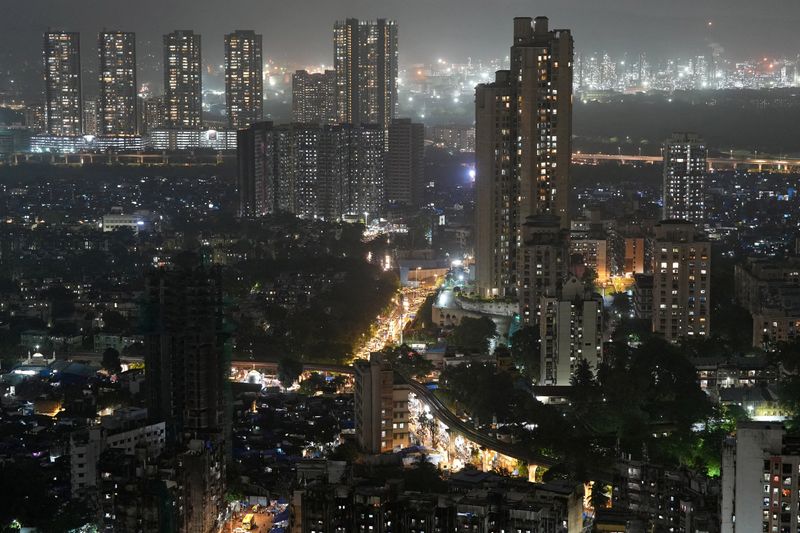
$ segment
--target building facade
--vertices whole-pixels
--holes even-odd
[[[520,316],[525,324],[538,323],[542,297],[547,296],[552,297],[557,295],[562,282],[567,276],[569,269],[569,232],[561,227],[558,217],[548,215],[530,216],[522,227],[522,245],[519,255],[516,275],[519,281],[519,288],[516,294]]]
[[[396,116],[397,105],[398,52],[397,25],[395,21],[380,19],[373,21],[361,21],[357,19],[348,19],[334,23],[334,68],[336,73],[338,121],[342,123],[355,124],[378,124],[387,132],[392,119]]]
[[[261,120],[263,113],[263,79],[262,36],[251,30],[238,30],[225,36],[225,74],[226,108],[229,127],[235,129],[246,127]]]
[[[730,438],[723,447],[721,478],[722,489],[721,522],[721,533],[750,532],[778,532],[795,533],[799,531],[800,521],[796,511],[800,500],[800,443],[788,437],[782,424],[773,422],[739,422],[735,437]]]
[[[408,385],[396,379],[392,367],[382,360],[381,353],[372,353],[369,361],[359,360],[355,363],[355,425],[358,444],[365,452],[375,454],[394,451],[410,446],[410,440],[408,399],[409,389]]]
[[[568,30],[549,30],[547,17],[522,17],[514,19],[514,39],[510,54],[511,70],[497,72],[494,83],[477,85],[476,95],[476,285],[481,296],[507,296],[515,294],[519,287],[517,273],[523,245],[522,227],[530,215],[549,215],[557,217],[562,227],[568,228],[569,167],[571,160],[572,72],[573,48],[572,36]]]
[[[83,134],[83,110],[80,50],[80,35],[76,32],[45,32],[43,49],[45,90],[45,117],[47,134],[56,136],[78,136]]]
[[[570,276],[563,284],[557,297],[543,296],[541,303],[541,318],[539,322],[541,343],[541,383],[548,385],[568,385],[578,362],[585,359],[595,371],[602,360],[603,336],[603,323],[602,319],[603,303],[600,295],[587,291],[582,282],[574,276]]]
[[[424,163],[424,125],[420,123],[414,123],[409,119],[393,119],[390,126],[388,136],[388,150],[386,164],[386,199],[389,204],[402,204],[412,206],[416,206],[421,204],[424,191],[425,170]]]
[[[665,220],[655,226],[653,296],[653,331],[663,335],[666,340],[674,343],[683,337],[706,337],[710,335],[711,294],[710,293],[711,245],[705,238],[697,233],[694,224],[686,221]]]
[[[305,70],[297,70],[292,77],[292,122],[328,125],[338,124],[337,103],[337,94],[336,71],[332,70],[326,70],[321,73],[310,73]]]
[[[179,531],[187,533],[209,533],[219,528],[218,518],[224,515],[225,459],[230,439],[230,416],[226,411],[225,393],[230,366],[229,354],[226,348],[227,333],[224,326],[221,277],[219,269],[206,267],[198,254],[183,252],[173,258],[170,265],[154,272],[146,278],[144,296],[145,364],[148,412],[151,419],[165,422],[167,446],[175,463],[175,479],[180,492]]]
[[[98,37],[100,93],[99,92],[98,135],[134,135],[138,133],[137,122],[137,74],[135,34],[131,32],[112,31],[114,32],[101,32]]]
[[[693,133],[675,133],[666,141],[663,152],[664,164],[663,189],[663,211],[664,219],[671,219],[691,221],[701,225],[705,222],[705,181],[707,165],[707,148],[703,140],[697,135]]]
[[[177,30],[164,36],[164,57],[165,123],[167,127],[179,129],[199,129],[202,124],[202,74],[201,51],[201,36],[190,30]]]
[[[735,266],[735,288],[737,301],[752,314],[753,321],[753,346],[768,349],[773,347],[776,342],[791,341],[800,337],[800,258],[795,255],[784,259],[760,257],[751,257]]]
[[[359,216],[380,213],[384,204],[384,145],[383,130],[377,126],[358,126],[348,125],[326,126],[306,124],[274,125],[270,122],[261,122],[238,132],[238,167],[241,216],[261,216],[276,212],[290,212],[302,217],[337,220],[347,215]]]

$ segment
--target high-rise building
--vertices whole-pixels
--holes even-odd
[[[137,135],[137,74],[135,33],[115,31],[113,32],[101,32],[98,37],[100,91],[99,96],[98,135]]]
[[[225,349],[226,335],[224,331],[220,272],[204,266],[196,254],[186,252],[175,257],[173,267],[158,270],[147,278],[145,289],[146,327],[145,343],[146,377],[148,385],[148,409],[150,418],[166,421],[168,441],[183,443],[200,434],[225,434],[223,396],[229,363],[226,359]]]
[[[389,204],[421,205],[424,188],[424,123],[412,123],[411,119],[404,118],[393,120],[390,126],[388,136],[388,148],[386,163],[386,199]]]
[[[200,256],[191,252],[184,252],[174,257],[171,265],[149,275],[145,282],[144,308],[146,380],[148,384],[148,415],[152,420],[166,422],[166,446],[175,457],[176,479],[182,503],[178,511],[180,523],[177,530],[184,533],[210,533],[219,529],[218,518],[223,515],[225,507],[225,458],[230,439],[230,417],[226,411],[225,390],[230,364],[226,344],[220,271],[204,266]]]
[[[795,511],[800,503],[800,496],[796,488],[800,479],[800,442],[786,434],[785,428],[778,422],[738,422],[735,437],[730,437],[723,447],[721,470],[721,533],[773,531],[796,533],[800,530],[800,518]]]
[[[517,280],[523,242],[522,226],[530,216],[547,215],[556,217],[561,227],[568,228],[569,171],[571,159],[572,76],[573,40],[569,30],[549,30],[547,17],[514,18],[514,40],[511,49],[511,70],[497,72],[494,82],[477,86],[476,94],[476,282],[479,293],[484,296],[513,296],[522,286]]]
[[[177,30],[164,36],[164,82],[166,115],[165,120],[167,128],[186,129],[199,129],[202,124],[202,80],[201,57],[201,37],[190,30]]]
[[[141,104],[142,118],[140,123],[142,133],[148,133],[154,130],[161,129],[166,126],[166,113],[167,115],[164,96],[152,96],[142,99]]]
[[[270,122],[260,122],[238,132],[238,164],[240,203],[240,215],[249,217],[284,211],[304,217],[335,220],[347,215],[377,214],[382,210],[384,202],[384,143],[383,130],[378,126],[359,126],[347,125],[325,126],[310,124],[274,125]]]
[[[645,272],[645,258],[646,254],[645,245],[645,237],[624,237],[623,240],[624,253],[622,265],[622,273],[629,276],[636,274],[640,274]]]
[[[398,66],[397,25],[394,21],[383,19],[375,21],[360,21],[356,18],[335,22],[334,31],[334,67],[336,72],[338,116],[341,123],[360,124],[379,124],[386,132],[397,111],[397,88]]]
[[[46,129],[48,134],[58,136],[80,136],[83,132],[82,92],[80,50],[80,35],[76,32],[45,32],[43,49],[44,63]]]
[[[701,225],[705,222],[705,186],[707,151],[704,141],[697,135],[693,133],[675,133],[665,142],[663,155],[664,163],[663,188],[663,211],[664,219],[686,220]]]
[[[100,122],[99,107],[99,101],[92,99],[87,99],[83,105],[83,135],[99,135]]]
[[[602,296],[586,290],[582,281],[571,275],[563,284],[557,296],[541,296],[541,318],[539,322],[541,343],[541,383],[552,385],[568,385],[579,361],[586,360],[594,371],[602,360],[603,334],[602,317],[603,307]]]
[[[557,296],[561,284],[567,277],[569,266],[569,231],[560,227],[559,218],[553,215],[537,215],[528,218],[522,228],[522,245],[519,253],[518,270],[514,273],[519,280],[519,287],[516,294],[518,302],[520,315],[524,323],[539,323],[541,299],[545,296]]]
[[[336,70],[327,70],[322,73],[310,73],[305,70],[297,70],[292,76],[292,105],[293,121],[300,123],[311,123],[332,125],[338,123],[337,106],[337,97]]]
[[[667,341],[675,342],[684,337],[707,337],[710,333],[710,324],[711,296],[710,292],[711,252],[711,245],[703,236],[698,234],[693,223],[687,221],[665,220],[655,226],[653,297],[653,331],[662,334]]]
[[[364,451],[375,454],[394,451],[409,446],[410,442],[409,438],[410,432],[408,423],[410,418],[408,404],[410,389],[406,383],[396,378],[393,370],[382,358],[381,353],[372,353],[369,360],[358,360],[355,364],[355,427],[358,444]]]
[[[263,113],[263,73],[262,50],[262,36],[251,30],[238,30],[233,33],[225,35],[225,65],[226,109],[230,128],[236,129],[246,127],[261,120]]]

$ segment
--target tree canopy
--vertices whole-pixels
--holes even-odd
[[[489,341],[497,335],[497,329],[495,323],[488,317],[473,318],[469,317],[464,317],[454,329],[448,338],[449,344],[470,351],[482,353],[486,353],[489,348]]]

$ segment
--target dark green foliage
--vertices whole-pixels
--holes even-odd
[[[540,363],[541,359],[540,352],[540,335],[538,327],[530,326],[525,326],[515,332],[511,339],[510,346],[512,357],[516,366],[531,379],[539,381],[540,376]]]
[[[417,379],[425,378],[433,369],[433,364],[423,356],[409,347],[405,344],[385,349],[382,353],[384,358],[390,362],[395,370],[404,376],[408,376]]]
[[[289,356],[285,356],[278,362],[278,378],[282,385],[287,388],[292,386],[302,373],[303,369],[303,362]]]
[[[498,334],[495,323],[488,317],[473,318],[469,317],[464,317],[459,324],[454,329],[448,338],[448,343],[454,346],[473,352],[486,353],[489,348],[489,341]]]
[[[108,348],[103,352],[102,359],[102,367],[110,373],[115,374],[119,373],[121,370],[120,354],[116,349],[112,348]]]

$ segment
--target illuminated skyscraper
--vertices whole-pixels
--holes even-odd
[[[705,221],[705,207],[704,203],[707,149],[702,139],[694,133],[676,133],[664,144],[664,156],[663,209],[664,219],[671,219],[689,221],[702,225]]]
[[[83,134],[82,121],[82,95],[80,49],[80,33],[55,31],[44,33],[44,47],[45,109],[47,134],[61,136],[77,136]]]
[[[170,128],[187,129],[199,129],[202,124],[202,89],[201,56],[201,37],[190,30],[178,30],[164,36],[164,86],[165,90],[166,126]]]
[[[391,121],[395,117],[397,106],[397,86],[398,64],[397,25],[394,21],[379,19],[375,21],[360,21],[356,19],[347,19],[343,21],[337,21],[334,27],[334,65],[337,83],[337,104],[340,123],[361,124],[379,124],[387,131]]]
[[[327,70],[323,73],[310,73],[305,70],[298,70],[292,76],[292,105],[293,121],[301,123],[334,124],[338,123],[336,91],[336,72],[332,70]]]
[[[243,128],[261,120],[263,112],[263,76],[262,53],[262,36],[250,30],[238,30],[225,36],[225,70],[226,108],[230,127],[234,129]]]
[[[100,92],[99,97],[98,135],[133,135],[137,133],[137,90],[135,33],[129,32],[115,32],[100,32],[98,39]]]
[[[479,85],[476,90],[476,275],[478,290],[482,296],[512,296],[521,291],[532,296],[531,301],[521,302],[522,306],[538,307],[538,295],[547,287],[538,287],[540,280],[520,276],[524,245],[523,225],[532,217],[531,224],[541,221],[555,219],[556,227],[569,228],[569,173],[571,160],[573,39],[569,30],[549,30],[547,17],[514,18],[514,39],[510,55],[511,70],[497,72],[495,82]],[[529,265],[534,275],[540,270],[534,265]],[[528,283],[536,284],[536,290],[529,290]]]

